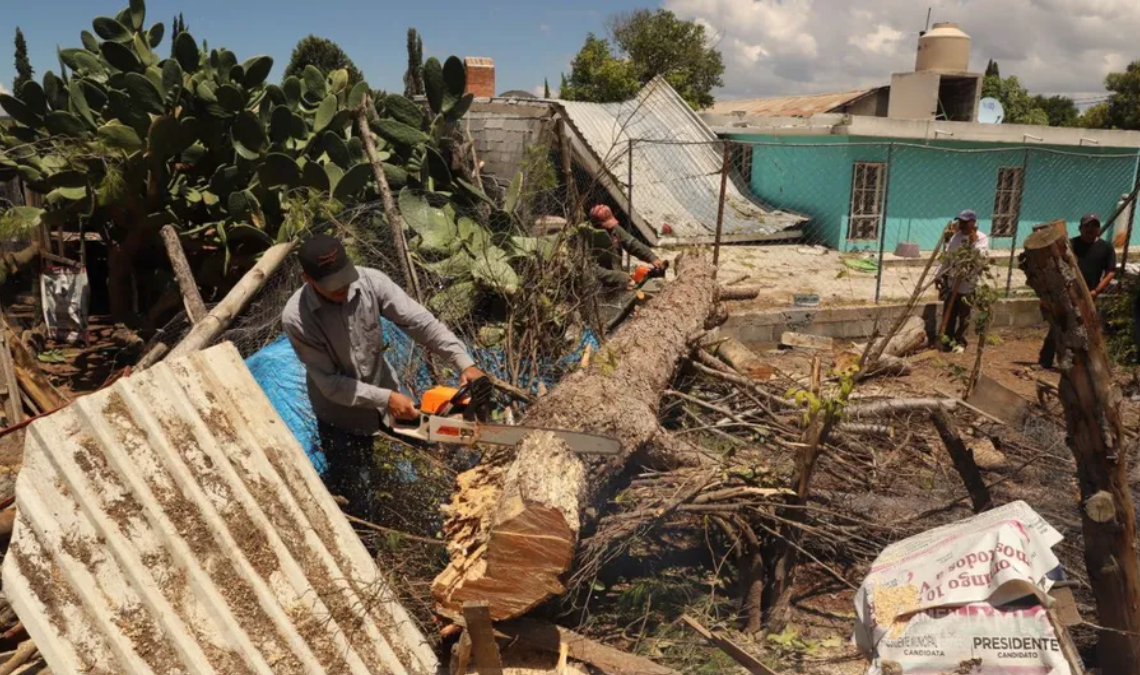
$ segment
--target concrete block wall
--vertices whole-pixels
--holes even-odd
[[[722,333],[733,337],[746,344],[778,344],[782,332],[789,331],[829,337],[841,340],[862,340],[874,333],[877,319],[880,330],[886,331],[904,308],[903,305],[873,305],[830,308],[767,310],[750,312],[731,309],[728,321],[719,329]],[[994,328],[1043,326],[1037,298],[1014,298],[999,301],[994,316]],[[926,320],[928,333],[934,333],[941,306],[940,302],[917,306],[914,313]]]

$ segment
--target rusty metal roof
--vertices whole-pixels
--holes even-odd
[[[53,672],[189,674],[436,673],[437,659],[422,633],[393,597],[387,583],[326,490],[303,451],[249,373],[233,345],[226,343],[127,378],[29,426],[17,491],[17,523],[3,567],[3,590]]]
[[[701,244],[713,242],[717,220],[724,144],[660,75],[645,86],[632,101],[604,104],[556,100],[564,112],[573,133],[571,140],[577,158],[605,185],[614,201],[622,208],[645,237],[653,244]],[[727,186],[723,228],[725,242],[743,242],[790,238],[786,230],[807,220],[801,216],[769,207],[749,193],[749,177],[736,172]],[[627,207],[629,182],[632,155],[632,208]],[[661,234],[666,223],[673,230],[671,235]]]
[[[842,92],[807,95],[718,101],[704,112],[719,115],[729,115],[735,113],[743,113],[749,115],[784,117],[803,117],[831,112],[860,98],[877,91],[879,87]]]

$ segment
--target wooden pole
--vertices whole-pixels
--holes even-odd
[[[722,238],[723,220],[726,196],[728,174],[730,166],[730,141],[726,140],[723,142],[722,165],[721,178],[715,239],[713,261],[714,268],[719,265],[719,254]]]
[[[502,675],[503,671],[500,655],[496,641],[488,604],[484,602],[464,602],[463,611],[467,633],[470,637],[477,675]]]
[[[170,225],[166,225],[160,231],[168,257],[179,285],[186,311],[191,323],[196,324],[206,316],[207,312],[175,228]]]
[[[275,245],[263,253],[257,264],[247,272],[229,292],[169,353],[168,358],[174,359],[208,347],[246,307],[251,299],[263,286],[265,282],[287,258],[295,246],[295,241]]]
[[[993,508],[992,498],[979,470],[972,453],[962,440],[951,418],[941,408],[931,411],[930,416],[970,496],[975,514]]]
[[[1098,652],[1101,672],[1125,675],[1140,675],[1140,559],[1136,552],[1136,527],[1134,506],[1129,486],[1126,442],[1120,410],[1121,393],[1112,380],[1112,369],[1104,346],[1100,318],[1083,280],[1067,237],[1057,226],[1041,228],[1027,239],[1020,263],[1058,339],[1058,364],[1061,374],[1058,391],[1064,410],[1068,442],[1075,459],[1081,498],[1085,561],[1097,605],[1099,624],[1109,629],[1099,633]]]
[[[559,140],[561,167],[563,174],[563,179],[566,186],[567,203],[566,216],[569,223],[575,224],[580,216],[576,181],[573,174],[573,162],[571,144],[566,129],[566,120],[560,116],[556,119],[556,130]]]
[[[410,257],[405,237],[403,220],[397,208],[376,149],[371,130],[368,124],[367,111],[373,108],[370,97],[366,95],[363,104],[356,114],[358,126],[382,200],[383,206],[403,273],[411,294],[421,304],[423,299],[415,269]]]

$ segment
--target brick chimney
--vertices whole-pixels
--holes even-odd
[[[467,80],[466,92],[474,94],[475,98],[492,98],[496,95],[495,84],[495,68],[493,59],[485,57],[465,57],[464,61],[466,70]]]

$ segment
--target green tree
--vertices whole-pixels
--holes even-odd
[[[423,51],[422,38],[415,28],[409,28],[407,34],[407,44],[408,64],[404,79],[405,88],[404,96],[409,99],[425,95],[423,76]]]
[[[1004,123],[1014,124],[1049,125],[1049,117],[1045,110],[1037,106],[1026,90],[1020,83],[1016,76],[1001,78],[997,76],[986,76],[983,81],[982,97],[991,97],[996,99],[1001,103],[1004,110]]]
[[[633,66],[629,60],[616,57],[612,52],[608,41],[589,33],[583,46],[571,64],[571,73],[569,77],[563,76],[560,98],[571,101],[618,102],[630,99],[637,93],[640,85]]]
[[[990,59],[985,70],[985,77],[995,77],[1000,78],[1000,71],[998,63],[994,60]]]
[[[13,92],[19,93],[22,87],[26,82],[33,81],[34,77],[34,71],[32,66],[28,57],[26,41],[21,29],[17,26],[15,34],[15,62],[16,76],[13,83]]]
[[[292,76],[302,77],[306,65],[313,65],[325,74],[341,69],[347,70],[349,74],[349,88],[363,80],[362,74],[341,47],[331,40],[313,35],[309,35],[298,42],[292,53],[290,61],[284,73],[285,78]]]
[[[551,99],[551,93],[548,82],[548,78],[544,78],[544,99]]]
[[[1110,73],[1105,80],[1106,89],[1110,92],[1107,103],[1106,117],[1107,127],[1128,130],[1140,130],[1140,59],[1129,64],[1124,72]]]
[[[1106,129],[1111,128],[1109,121],[1109,104],[1106,102],[1102,102],[1088,108],[1079,117],[1077,126],[1090,129]]]
[[[1080,114],[1073,100],[1067,96],[1056,95],[1047,97],[1040,95],[1034,95],[1031,100],[1034,107],[1043,110],[1046,114],[1049,126],[1062,127],[1077,127]]]
[[[695,109],[708,108],[714,101],[712,90],[723,85],[722,77],[725,69],[720,52],[713,46],[704,25],[691,21],[680,20],[672,11],[640,9],[632,12],[616,15],[610,19],[609,26],[617,48],[632,64],[635,76],[642,86],[660,74]]]

